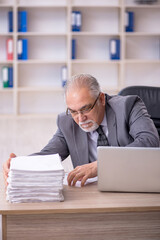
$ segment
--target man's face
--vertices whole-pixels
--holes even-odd
[[[105,97],[104,93],[100,93],[99,97],[96,98],[92,96],[87,88],[79,88],[81,89],[75,88],[71,88],[73,89],[70,89],[66,96],[66,102],[68,109],[69,109],[74,120],[84,131],[88,132],[96,130],[101,123],[104,117],[105,107]],[[89,112],[85,109],[90,109],[94,104],[94,106]]]

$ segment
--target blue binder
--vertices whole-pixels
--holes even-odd
[[[72,31],[76,32],[74,31],[81,31],[81,24],[82,26],[81,19],[81,12],[79,11],[72,11],[72,18],[71,19]]]
[[[27,32],[27,11],[21,11],[21,32]]]
[[[113,60],[119,60],[120,58],[120,40],[118,39],[111,39],[109,44],[110,52],[110,59]]]
[[[28,58],[28,40],[26,39],[21,40],[23,41],[23,47],[22,58],[23,60],[27,60]]]
[[[8,30],[9,32],[13,32],[13,13],[14,12],[10,11],[8,13]]]
[[[61,78],[62,86],[63,88],[66,84],[67,80],[67,66],[62,66],[61,71]]]
[[[72,39],[72,59],[76,59],[76,39]]]
[[[126,13],[126,32],[133,32],[134,30],[134,12],[128,11]]]
[[[18,32],[21,32],[21,13],[22,12],[18,11]]]
[[[8,67],[8,87],[13,88],[13,67]]]
[[[19,39],[18,42],[18,59],[21,60],[27,60],[28,58],[28,40],[26,39]]]
[[[27,32],[27,14],[28,16],[27,11],[19,11],[18,14],[18,32]]]

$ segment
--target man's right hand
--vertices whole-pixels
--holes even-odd
[[[17,156],[13,153],[11,153],[9,158],[3,165],[3,174],[5,182],[5,186],[9,185],[8,184],[7,181],[8,175],[10,168],[10,163],[12,158],[16,157]]]

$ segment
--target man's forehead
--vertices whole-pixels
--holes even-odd
[[[66,101],[67,107],[74,110],[83,108],[84,107],[87,105],[91,104],[93,100],[93,98],[90,93],[88,89],[83,89],[85,88],[78,90],[76,89],[75,91],[73,90],[69,92],[68,93],[66,97]]]

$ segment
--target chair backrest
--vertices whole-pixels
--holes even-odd
[[[125,96],[128,95],[137,95],[142,99],[145,104],[149,114],[150,114],[151,118],[153,121],[158,131],[160,137],[160,87],[141,86],[130,86],[121,90],[118,94],[119,95]]]

